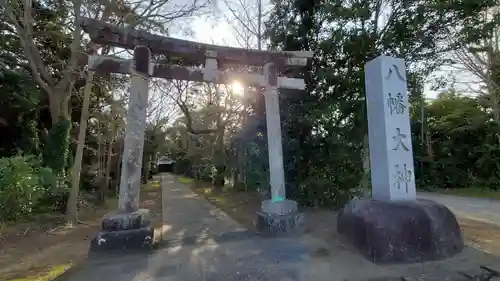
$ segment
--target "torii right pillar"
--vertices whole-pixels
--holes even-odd
[[[283,234],[299,233],[302,230],[304,215],[298,212],[297,202],[286,198],[286,192],[284,172],[280,115],[278,91],[278,72],[276,66],[272,63],[267,63],[263,68],[263,73],[265,78],[266,84],[264,96],[265,97],[266,119],[268,146],[271,198],[262,202],[261,211],[257,213],[257,219],[256,228],[259,233],[268,236],[273,236]]]
[[[429,261],[448,257],[460,252],[464,246],[460,228],[454,214],[446,207],[430,200],[417,199],[416,194],[409,114],[409,104],[404,60],[387,56],[380,56],[365,64],[365,84],[367,111],[372,190],[372,198],[355,199],[348,203],[340,213],[337,221],[339,234],[349,241],[365,256],[372,261],[380,263]]]

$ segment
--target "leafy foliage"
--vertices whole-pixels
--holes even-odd
[[[285,0],[272,2],[274,8],[266,25],[270,49],[300,51],[315,50],[315,55],[307,69],[294,69],[286,71],[288,76],[303,78],[306,82],[306,93],[282,89],[280,93],[281,122],[287,195],[307,206],[339,207],[354,196],[360,195],[369,178],[366,158],[368,154],[365,96],[364,65],[378,55],[389,55],[404,58],[407,64],[408,87],[412,111],[412,125],[416,172],[419,188],[439,188],[479,186],[494,189],[498,181],[498,149],[500,142],[498,127],[491,116],[494,103],[485,96],[475,98],[461,96],[454,92],[442,93],[435,101],[423,102],[424,82],[437,67],[447,62],[445,54],[489,37],[493,26],[498,23],[498,15],[493,14],[488,21],[476,15],[488,12],[499,3],[495,1],[440,1],[430,0],[408,1],[378,0],[328,1]],[[229,168],[226,173],[228,178],[232,176],[233,185],[239,189],[269,192],[269,183],[265,106],[262,92],[251,91],[252,98],[249,102],[250,116],[243,112],[241,126],[226,134],[230,137],[225,143]],[[207,153],[214,150],[214,135],[197,136],[194,141],[182,126],[175,125],[175,134],[170,135],[171,154],[185,173],[206,175],[212,166],[217,167],[217,153]],[[192,119],[200,118],[207,124],[212,120],[200,113],[210,108],[201,104],[196,110],[192,102]]]
[[[445,54],[458,48],[468,48],[490,38],[499,18],[492,8],[499,5],[498,0],[475,1],[467,0],[419,0],[409,1],[387,0],[282,0],[272,2],[272,10],[265,28],[270,50],[314,50],[315,55],[308,67],[287,70],[284,74],[306,80],[306,91],[281,90],[280,97],[284,160],[287,194],[304,206],[339,207],[362,191],[363,181],[369,177],[365,159],[367,154],[364,64],[379,55],[390,55],[404,58],[407,64],[408,85],[412,108],[412,126],[416,173],[419,188],[466,188],[471,186],[496,189],[499,183],[500,134],[498,92],[467,98],[452,90],[443,93],[434,101],[423,102],[424,82],[437,67],[447,62]],[[74,163],[75,137],[79,124],[70,120],[80,120],[82,104],[79,93],[86,81],[85,68],[78,61],[76,69],[67,70],[72,54],[90,51],[86,39],[71,45],[73,39],[67,24],[72,21],[69,2],[33,1],[33,49],[39,50],[38,70],[47,74],[40,78],[31,68],[17,28],[22,28],[22,13],[14,14],[15,21],[0,14],[0,126],[5,134],[0,143],[0,203],[0,215],[9,214],[8,219],[14,219],[47,209],[58,210],[67,197],[66,177],[68,168]],[[255,190],[265,194],[269,191],[269,170],[264,97],[261,90],[249,87],[243,97],[238,97],[229,89],[222,90],[209,84],[193,83],[177,91],[179,96],[173,96],[170,88],[168,94],[184,116],[173,122],[168,118],[147,124],[143,160],[144,167],[161,155],[176,159],[175,172],[199,179],[211,181],[219,187],[228,183],[241,190]],[[94,79],[83,161],[82,178],[84,189],[95,189],[95,179],[119,179],[120,157],[123,146],[123,113],[126,107],[116,97],[128,80],[110,75]],[[84,9],[91,14],[109,13],[109,21],[120,22],[122,15],[115,12],[131,12],[127,3],[115,3],[117,11],[93,2],[86,3]],[[165,32],[165,24],[154,16],[146,20],[131,14],[123,22]],[[492,63],[485,72],[491,81],[498,82],[498,53],[490,52]],[[63,96],[70,96],[67,108]],[[108,47],[102,49],[103,54],[111,51]],[[483,16],[486,12],[491,14],[486,21]],[[181,63],[175,58],[170,63]]]
[[[28,153],[36,154],[39,145],[38,134],[36,126],[38,117],[38,112],[37,108],[40,100],[40,94],[27,72],[20,70],[3,69],[0,67],[0,104],[0,127],[5,135],[0,141],[0,156],[11,156],[16,154],[19,149]]]
[[[13,220],[30,215],[37,207],[37,203],[46,193],[46,189],[40,183],[40,178],[36,167],[37,163],[33,156],[14,156],[8,157],[0,158],[0,217],[3,220]]]
[[[44,147],[44,161],[45,165],[53,170],[57,174],[62,173],[66,167],[66,165],[68,160],[69,134],[71,127],[71,123],[68,119],[61,118],[49,131],[48,137],[46,143]]]
[[[423,143],[420,137],[420,125],[414,123],[414,145],[417,156],[416,165],[421,167],[416,174],[420,187],[433,188],[466,188],[471,186],[489,189],[498,189],[500,167],[497,163],[500,156],[498,142],[496,135],[496,126],[490,113],[481,104],[482,97],[473,98],[464,96],[452,91],[441,93],[436,100],[425,104],[424,110],[425,114],[426,135]]]
[[[288,191],[295,199],[308,205],[342,205],[346,200],[359,192],[359,181],[364,175],[362,156],[364,135],[368,132],[364,102],[364,65],[374,57],[384,54],[404,58],[407,64],[409,92],[414,102],[422,95],[424,81],[429,73],[444,62],[444,53],[488,35],[486,31],[492,27],[476,16],[498,3],[494,1],[477,2],[461,1],[444,2],[431,0],[413,1],[370,0],[366,1],[320,1],[291,0],[274,2],[274,8],[267,25],[271,48],[287,50],[315,50],[315,56],[308,72],[294,72],[289,74],[304,78],[307,84],[307,93],[299,97],[291,92],[282,91],[282,113],[287,185]],[[446,171],[451,176],[454,172]]]

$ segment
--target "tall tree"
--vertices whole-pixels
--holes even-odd
[[[291,161],[295,167],[287,171],[294,171],[288,180],[297,175],[290,186],[299,186],[292,194],[305,204],[321,204],[327,202],[314,202],[309,194],[319,192],[331,195],[323,197],[331,203],[337,203],[344,194],[355,191],[361,177],[367,178],[366,152],[362,157],[363,147],[367,148],[366,141],[367,124],[364,103],[364,66],[366,62],[382,54],[403,57],[407,64],[409,93],[413,102],[422,94],[424,78],[443,61],[443,54],[478,38],[470,35],[481,35],[486,26],[476,15],[496,5],[496,1],[473,2],[469,1],[456,1],[446,2],[430,0],[410,1],[376,0],[322,1],[289,0],[285,1],[273,1],[274,9],[267,26],[272,46],[285,50],[316,50],[310,73],[305,74],[307,85],[307,94],[299,99],[287,98],[292,105],[287,108],[293,108],[286,116],[292,143],[296,143],[297,151],[293,153],[295,160]]]
[[[8,23],[19,37],[20,44],[35,80],[48,96],[52,121],[55,129],[50,134],[50,140],[57,143],[49,146],[46,155],[50,155],[57,148],[63,150],[53,162],[55,168],[63,170],[61,164],[66,162],[68,152],[70,123],[70,108],[69,103],[71,95],[90,81],[84,68],[87,58],[87,54],[95,54],[102,46],[83,41],[81,20],[84,15],[104,21],[135,26],[141,26],[160,32],[166,32],[168,23],[180,17],[190,16],[200,8],[207,5],[208,1],[193,0],[192,4],[186,4],[181,8],[169,9],[170,0],[152,1],[146,5],[136,2],[112,1],[99,1],[83,2],[79,0],[74,0],[63,2],[33,2],[29,0],[23,2],[6,0],[1,0],[0,5],[5,12]],[[83,118],[88,108],[83,107],[75,160],[71,170],[72,178],[72,185],[67,208],[67,220],[73,222],[77,221],[77,200],[83,151],[85,140],[86,125],[87,119]],[[54,44],[65,44],[66,52],[64,56],[53,56],[51,61],[44,58],[45,50],[34,42],[49,40]],[[43,22],[39,25],[34,25],[40,9],[53,14],[51,22]],[[84,105],[88,104],[90,93],[89,89],[84,96]],[[100,53],[105,54],[109,52],[110,48],[105,46]],[[88,84],[87,89],[92,88]],[[54,36],[55,32],[59,37]]]
[[[496,135],[500,145],[500,51],[500,30],[498,26],[499,7],[496,6],[481,13],[478,18],[482,19],[484,28],[481,37],[453,51],[450,55],[453,68],[459,71],[459,75],[467,77],[467,81],[458,80],[456,83],[465,84],[470,92],[482,95],[485,99],[489,101],[490,107],[493,112],[493,117],[498,127]]]

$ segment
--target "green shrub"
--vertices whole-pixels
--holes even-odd
[[[43,189],[43,193],[36,203],[33,212],[36,213],[54,212],[63,213],[65,212],[67,198],[69,189],[67,185],[62,185],[62,188],[58,187],[57,182],[58,182],[58,178],[53,172],[51,168],[45,167],[41,167],[39,170],[39,184]]]
[[[36,168],[36,162],[34,156],[12,156],[14,157],[0,158],[0,220],[8,221],[17,219],[28,215],[32,213],[34,207],[39,199],[44,196],[45,190],[39,183],[39,176]]]
[[[56,179],[57,179],[53,172],[51,168],[45,167],[41,167],[39,170],[39,177],[41,186],[42,186],[46,189],[54,189],[56,186]]]
[[[193,176],[194,177],[199,180],[211,182],[214,176],[214,172],[215,167],[212,164],[208,163],[205,163],[201,164],[194,165],[191,169]]]
[[[297,201],[301,206],[314,207],[325,207],[337,209],[342,207],[355,196],[358,195],[357,187],[360,180],[361,176],[354,168],[349,171],[353,171],[350,173],[327,173],[328,169],[322,170],[315,170],[304,180],[300,183],[298,187],[291,192],[291,198]]]
[[[188,185],[186,184],[190,184],[195,180],[191,178],[179,177],[178,180],[180,183],[184,184]]]
[[[38,159],[34,156],[14,156],[12,157],[0,158],[0,221],[11,221],[31,216],[31,215],[50,212],[64,212],[66,203],[68,190],[66,189],[59,190],[57,187],[57,178],[49,167],[39,167]]]

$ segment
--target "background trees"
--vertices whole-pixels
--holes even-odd
[[[123,127],[123,114],[126,108],[126,96],[120,95],[128,82],[127,78],[114,75],[92,78],[92,74],[86,70],[87,55],[100,54],[128,55],[125,51],[94,44],[84,37],[80,24],[81,17],[85,16],[116,24],[145,28],[166,34],[169,26],[176,20],[192,16],[209,5],[210,1],[195,0],[179,5],[167,0],[151,1],[146,5],[135,1],[83,1],[77,0],[53,2],[0,0],[1,20],[0,73],[5,110],[1,117],[3,126],[10,134],[2,146],[3,156],[24,155],[34,171],[48,169],[56,178],[54,186],[45,190],[45,197],[57,197],[57,202],[44,202],[50,205],[65,202],[67,221],[77,222],[77,201],[80,183],[88,190],[106,190],[110,181],[106,175],[113,174],[116,179],[117,173],[111,169],[119,160],[115,156],[120,149]],[[6,173],[14,173],[16,168],[13,163]],[[39,161],[31,161],[30,153]],[[108,127],[108,120],[113,126]]]
[[[497,1],[441,1],[429,0],[407,1],[383,0],[315,1],[297,0],[261,1],[262,9],[247,1],[223,1],[227,9],[226,19],[231,21],[240,47],[291,50],[315,50],[315,56],[308,70],[291,70],[288,75],[306,79],[306,92],[282,91],[280,95],[286,178],[288,193],[303,205],[338,206],[360,191],[369,189],[369,174],[363,67],[367,61],[383,53],[406,59],[412,107],[412,123],[416,173],[419,188],[498,188],[499,129],[498,68]],[[86,68],[86,54],[110,54],[127,57],[126,51],[91,44],[82,34],[77,24],[80,14],[116,24],[125,24],[165,34],[192,16],[213,9],[209,1],[194,0],[180,7],[169,1],[152,1],[148,7],[134,2],[84,1],[49,2],[0,0],[0,127],[4,135],[0,140],[0,199],[3,203],[0,218],[14,219],[37,212],[69,210],[67,220],[76,221],[77,194],[95,191],[100,202],[117,189],[127,100],[128,77],[114,75],[92,77]],[[260,90],[237,83],[225,86],[177,81],[153,81],[144,149],[144,175],[157,157],[169,157],[177,161],[176,172],[242,190],[267,192],[269,186],[264,101]],[[474,83],[466,81],[438,89],[441,93],[433,100],[424,98],[424,88],[431,74],[442,65],[452,66],[475,76]],[[74,191],[68,201],[70,187]]]

